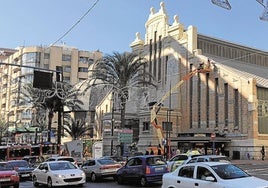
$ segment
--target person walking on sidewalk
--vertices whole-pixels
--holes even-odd
[[[265,154],[265,150],[264,146],[262,146],[261,153],[262,156],[262,160],[264,160]]]

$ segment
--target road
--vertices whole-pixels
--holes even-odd
[[[130,184],[132,185],[120,185],[115,181],[111,178],[112,179],[109,178],[105,179],[100,182],[93,183],[91,182],[87,182],[84,186],[84,188],[133,188],[137,187],[136,188],[140,187],[137,183],[137,185]],[[20,188],[32,188],[34,187],[31,181],[25,181],[20,183]],[[161,182],[147,186],[150,188],[160,188],[161,186]],[[41,187],[44,188],[45,186]],[[78,186],[77,188],[79,188]]]
[[[236,164],[244,170],[251,175],[267,180],[268,180],[268,163],[263,163],[259,164]],[[128,185],[119,185],[112,179],[106,178],[108,179],[103,180],[100,182],[95,183],[87,182],[84,187],[85,188],[108,188],[106,187],[113,188],[126,188],[141,187],[138,185],[132,185],[134,184]],[[20,188],[33,188],[32,182],[30,181],[25,181],[20,183]],[[161,188],[161,183],[157,183],[153,184],[148,186],[148,187],[153,188]]]

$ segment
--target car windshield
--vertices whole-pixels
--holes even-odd
[[[213,158],[214,157],[210,158],[210,161],[219,162],[230,162],[230,160],[226,157],[219,157]]]
[[[29,167],[29,165],[26,161],[22,160],[24,161],[15,161],[9,162],[9,166],[10,165],[13,167]]]
[[[114,160],[110,159],[98,159],[100,160],[96,160],[101,164],[103,165],[110,164],[115,164],[116,162]]]
[[[230,164],[224,164],[220,165],[212,166],[212,169],[217,173],[220,178],[225,179],[234,179],[238,178],[249,177],[250,175],[246,173],[246,172],[234,165]]]
[[[12,170],[12,167],[8,166],[7,163],[0,163],[0,171],[7,171]]]
[[[153,157],[148,157],[146,160],[146,164],[149,166],[164,165],[166,164],[166,161],[160,156],[155,156]]]
[[[74,162],[74,159],[72,158],[58,158],[58,161],[65,161]]]
[[[78,168],[71,163],[67,162],[65,162],[67,163],[63,162],[56,163],[58,162],[54,163],[49,163],[49,166],[52,171],[63,170],[75,169]]]
[[[171,160],[170,158],[170,161],[176,161],[183,160],[187,160],[188,158],[188,156],[186,155],[176,155],[178,156],[174,156]]]

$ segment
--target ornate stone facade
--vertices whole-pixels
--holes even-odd
[[[168,23],[169,18],[165,8],[164,3],[160,3],[160,8],[158,12],[151,8],[149,16],[145,26],[146,31],[144,41],[138,32],[131,46],[133,51],[148,60],[148,66],[146,67],[155,77],[157,81],[157,89],[152,89],[144,90],[143,93],[148,103],[158,101],[175,85],[182,81],[183,83],[178,87],[162,103],[162,107],[157,116],[158,125],[163,125],[163,122],[170,121],[173,123],[170,138],[172,148],[183,150],[192,149],[196,147],[200,149],[205,147],[206,152],[211,152],[213,141],[215,145],[215,149],[235,159],[242,159],[246,157],[248,152],[253,157],[258,158],[260,154],[261,145],[268,147],[267,109],[268,105],[268,78],[267,74],[268,68],[268,52],[267,52],[199,34],[196,27],[192,26],[185,28],[183,24],[179,22],[179,17],[175,14],[172,25]],[[161,140],[165,141],[166,135],[165,131],[161,136],[151,124],[150,115],[150,110],[145,108],[138,108],[139,126],[139,138],[138,147],[142,152],[150,145],[156,146],[164,144],[159,141]],[[210,66],[210,72],[202,73],[197,73],[187,77],[190,72],[197,70],[201,66]],[[215,139],[210,138],[212,133],[216,135]]]

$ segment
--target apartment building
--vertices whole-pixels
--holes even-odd
[[[212,152],[216,150],[235,159],[244,159],[248,153],[253,157],[258,158],[262,146],[268,147],[268,115],[267,111],[268,105],[268,52],[200,34],[194,26],[185,27],[179,21],[179,17],[175,15],[171,24],[165,8],[165,4],[161,3],[158,12],[152,7],[145,25],[146,30],[144,39],[137,32],[135,40],[131,43],[132,51],[149,60],[146,68],[153,74],[158,82],[157,89],[145,90],[139,101],[139,106],[143,100],[150,104],[161,101],[161,108],[157,115],[157,122],[159,126],[152,126],[150,108],[141,108],[136,112],[139,119],[139,138],[138,147],[142,152],[149,146],[158,146],[167,147],[168,145],[183,152],[195,148],[203,149],[207,152]],[[198,71],[200,67],[209,66],[209,71]],[[173,127],[165,130],[166,122],[171,122]],[[172,94],[166,93],[172,88]],[[129,111],[133,111],[129,105]]]
[[[76,84],[86,79],[88,74],[88,69],[91,64],[102,57],[102,53],[98,51],[91,52],[77,49],[77,48],[64,45],[56,45],[54,46],[39,46],[19,47],[13,50],[2,48],[0,57],[3,64],[0,67],[1,68],[0,75],[1,82],[0,83],[0,115],[8,125],[11,130],[15,128],[21,128],[35,126],[33,120],[35,115],[33,109],[31,108],[31,104],[26,104],[20,99],[21,89],[24,84],[31,83],[33,82],[34,74],[34,69],[30,67],[38,67],[43,69],[52,70],[54,82],[56,79],[56,75],[55,71],[62,71],[63,75],[62,76],[63,81],[68,82],[71,84]],[[31,136],[28,138],[18,138],[20,142],[28,142]]]

